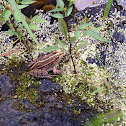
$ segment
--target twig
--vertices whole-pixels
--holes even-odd
[[[20,50],[20,44],[18,44],[19,47],[16,49],[7,53],[5,53],[1,55],[0,56],[1,57],[6,56],[19,51]]]

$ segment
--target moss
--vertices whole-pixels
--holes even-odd
[[[3,101],[7,99],[2,95],[0,95],[0,101]],[[1,92],[0,91],[0,93],[1,93]]]
[[[72,66],[70,62],[64,65],[63,68],[64,73],[56,78],[55,79],[56,82],[60,83],[63,88],[65,92],[66,93],[70,94],[74,94],[75,96],[79,96],[82,100],[86,100],[86,101],[89,105],[94,107],[102,111],[101,107],[98,106],[102,106],[102,108],[105,108],[110,105],[110,103],[109,101],[105,102],[104,100],[104,96],[105,96],[107,92],[105,91],[108,90],[104,85],[107,81],[107,76],[109,76],[105,74],[105,70],[100,68],[94,64],[92,65],[87,64],[81,56],[80,59],[75,60],[76,68],[78,73],[77,74],[73,74],[69,73],[72,71]],[[104,87],[105,90],[104,91],[98,90],[102,87]],[[96,93],[92,94],[92,92],[94,92],[97,91]]]
[[[29,75],[29,73],[25,72],[27,73],[23,73],[18,79],[19,83],[19,87],[18,85],[16,92],[19,100],[26,99],[27,99],[32,103],[36,105],[37,105],[37,100],[39,97],[38,93],[37,95],[37,91],[36,87],[41,83]],[[29,87],[32,85],[36,86],[33,88]]]
[[[73,112],[75,117],[79,115],[81,111],[81,109],[78,110],[74,109],[73,108]]]
[[[26,99],[27,99],[32,103],[35,105],[37,105],[37,103],[36,102],[39,96],[37,93],[37,89],[35,88],[39,85],[39,81],[38,81],[32,77],[31,77],[27,71],[27,66],[23,58],[19,56],[16,56],[12,54],[13,55],[9,56],[8,60],[6,60],[6,63],[3,68],[1,65],[0,71],[1,69],[0,73],[4,73],[11,77],[11,79],[15,81],[15,80],[19,82],[19,85],[17,86],[16,93],[19,100]],[[32,84],[34,88],[29,87],[31,86]],[[3,99],[2,96],[1,99]]]
[[[35,110],[31,110],[28,108],[24,108],[26,107],[18,102],[20,101],[17,101],[13,104],[13,108],[20,111],[26,111],[31,112],[32,111],[33,112]]]
[[[14,101],[13,107],[14,109],[22,111],[20,110],[24,110],[21,108],[23,108],[17,100],[15,103]]]
[[[15,80],[19,81],[19,85],[18,85],[16,90],[17,96],[19,100],[26,99],[28,99],[31,103],[36,104],[37,98],[39,97],[37,93],[37,89],[36,88],[39,84],[39,81],[38,81],[32,77],[30,76],[28,72],[25,71],[27,71],[27,67],[25,62],[21,57],[12,55],[13,56],[10,56],[8,60],[6,62],[6,67],[0,71],[2,72],[0,73],[4,73],[11,77],[14,81]],[[30,85],[34,85],[35,87],[35,88],[30,88]]]
[[[6,62],[3,68],[1,68],[1,73],[4,73],[11,77],[13,80],[17,80],[20,76],[26,69],[26,65],[24,60],[20,57],[12,55],[11,55],[7,61]]]

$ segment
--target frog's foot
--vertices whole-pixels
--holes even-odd
[[[56,67],[53,67],[53,72],[54,74],[58,74],[62,73],[62,70],[57,70]]]

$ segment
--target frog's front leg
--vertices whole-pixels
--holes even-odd
[[[55,66],[53,68],[53,72],[54,74],[58,74],[62,73],[62,70],[57,70]]]

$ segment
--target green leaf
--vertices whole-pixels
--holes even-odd
[[[90,25],[92,23],[86,23],[81,25],[80,24],[79,29],[84,29]]]
[[[4,7],[2,6],[4,5],[0,4],[0,8]]]
[[[111,124],[114,125],[114,124],[119,126],[119,123],[120,125],[123,119],[124,115],[121,109],[119,108],[115,108],[113,109],[108,111],[104,113],[105,112],[97,114],[92,118],[91,118],[88,120],[82,125],[80,126],[102,126],[107,124],[108,122],[111,126]],[[120,121],[117,121],[118,120]]]
[[[75,37],[71,37],[70,42],[73,43],[76,41],[76,37],[74,36]]]
[[[80,30],[79,32],[78,30],[74,32],[74,34],[76,38],[76,40],[78,40],[80,36]]]
[[[103,17],[103,21],[104,21],[108,14],[110,10],[113,0],[108,0],[105,10]]]
[[[26,1],[19,2],[22,4],[31,4],[37,2],[35,1],[28,1],[30,2]]]
[[[83,40],[78,43],[80,43],[75,49],[76,51],[80,49],[81,48],[87,47],[85,46],[90,44],[86,41]]]
[[[68,32],[68,29],[66,24],[64,20],[65,19],[59,19],[58,17],[59,27],[61,32],[66,36]]]
[[[68,54],[70,54],[68,50],[64,49],[64,53],[65,52]]]
[[[15,16],[14,14],[14,19],[16,23],[15,22],[16,26],[20,21],[21,23],[21,21],[16,14]],[[16,16],[17,16],[18,17],[16,17]]]
[[[29,6],[30,5],[18,5],[18,8],[21,9],[22,9]]]
[[[76,46],[75,51],[79,50],[81,48],[85,48],[86,47],[85,44],[78,44],[80,45]]]
[[[44,23],[46,21],[42,19],[37,19],[36,22],[39,23]]]
[[[15,33],[13,29],[9,29],[8,32],[9,35],[11,36],[15,34],[16,32]]]
[[[65,17],[67,17],[71,14],[73,7],[72,5],[68,10],[69,11],[65,12]]]
[[[54,51],[59,49],[59,47],[57,46],[51,46],[49,47],[48,47],[41,49],[41,51],[48,52]]]
[[[69,2],[69,7],[74,4],[75,4],[75,0],[68,0]]]
[[[16,0],[16,3],[19,4],[20,2],[20,0]]]
[[[103,86],[101,87],[90,94],[95,94],[103,91],[107,89]]]
[[[40,28],[33,23],[31,21],[30,25],[29,25],[32,30],[41,30],[41,28]]]
[[[21,22],[22,21],[21,17],[20,19],[18,13],[14,12],[14,17],[17,22]],[[23,14],[21,13],[23,19],[25,20],[25,18]]]
[[[4,21],[6,22],[9,18],[12,13],[10,10],[6,10],[4,14]]]
[[[79,42],[82,46],[82,44],[88,45],[89,43],[86,41],[83,40]]]
[[[12,30],[13,28],[13,24],[11,23],[10,22],[9,26]]]
[[[0,19],[3,18],[3,12],[0,8],[0,16],[1,14]]]
[[[66,42],[62,40],[57,40],[59,41],[54,42],[60,45],[64,51],[65,52],[68,54],[69,54],[69,51],[64,48],[64,47],[66,43]]]
[[[54,14],[51,14],[52,17],[59,18],[64,18],[62,14],[58,13]]]
[[[30,28],[28,24],[25,19],[25,18],[21,12],[18,8],[17,4],[16,4],[15,0],[8,0],[8,1],[12,7],[15,12],[14,11],[14,16],[15,14],[17,18],[18,15],[18,17],[21,21],[31,36],[38,46],[40,46],[40,45],[33,33]]]
[[[64,45],[61,40],[59,40],[54,43],[58,43],[63,49],[64,47]]]
[[[101,26],[96,28],[90,29],[91,30],[95,32],[98,32],[106,26]]]
[[[60,8],[56,8],[47,12],[56,12],[59,11],[57,12],[62,11],[64,10]]]
[[[31,20],[32,22],[35,21],[38,16],[39,15],[35,15]]]
[[[64,7],[64,3],[63,0],[57,0],[57,6],[59,6],[63,11]]]
[[[102,37],[97,33],[91,30],[86,30],[88,31],[85,31],[84,35],[89,35],[94,38],[98,40],[106,42],[111,42]]]
[[[22,0],[22,2],[30,2],[34,0],[32,0]]]

